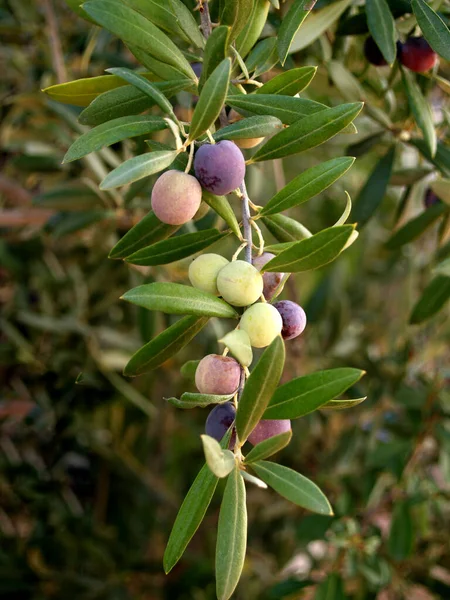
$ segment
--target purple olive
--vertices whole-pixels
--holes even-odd
[[[376,66],[383,66],[388,65],[386,61],[378,46],[373,38],[374,37],[369,36],[365,41],[364,46],[364,53],[367,60],[372,64]]]
[[[283,300],[274,304],[274,306],[279,312],[282,318],[283,325],[281,334],[284,340],[288,340],[292,339],[300,335],[305,329],[307,321],[306,315],[302,307],[294,302],[287,300]]]
[[[258,423],[249,436],[248,440],[252,445],[256,445],[261,442],[272,437],[286,432],[291,430],[291,422],[288,418],[283,420],[262,420]]]
[[[441,201],[439,197],[433,192],[431,188],[428,188],[425,193],[424,200],[424,205],[426,208],[430,208],[432,206],[440,203]]]
[[[220,442],[223,437],[235,420],[236,410],[233,403],[227,402],[228,403],[216,405],[208,415],[205,425],[205,433]],[[230,442],[230,447],[232,447],[233,439]],[[232,437],[234,437],[234,433]]]
[[[216,195],[225,195],[231,192],[240,186],[244,179],[246,169],[244,156],[239,148],[232,141],[224,140],[214,144],[205,144],[200,147],[196,153],[194,163],[194,168],[196,176],[203,188]]]
[[[266,300],[270,300],[272,298],[279,287],[284,275],[283,273],[273,272],[264,272],[263,275],[263,281],[264,285],[263,290],[263,294]],[[269,261],[275,257],[275,255],[267,252],[265,252],[260,256],[253,258],[253,265],[260,271]]]
[[[203,358],[198,365],[195,374],[195,384],[200,393],[204,394],[223,395],[234,394],[240,384],[241,368],[238,362],[232,358],[215,354],[211,354]]]

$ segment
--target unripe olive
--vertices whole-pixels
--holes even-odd
[[[272,298],[279,287],[285,273],[271,272],[265,272],[263,275],[263,279],[264,285],[263,290],[263,294],[266,300],[270,300]],[[270,253],[265,252],[260,256],[258,256],[253,259],[253,265],[260,271],[265,264],[266,264],[276,256]]]
[[[211,354],[203,358],[198,365],[195,375],[195,383],[198,390],[202,394],[225,395],[230,395],[235,393],[239,386],[241,374],[241,368],[238,362],[232,358],[215,354]]]
[[[181,225],[192,219],[200,207],[202,196],[202,190],[200,185],[196,178],[186,173],[175,170],[169,170],[161,175],[156,182],[153,188],[151,198],[152,209],[157,217],[164,223],[172,225]]]
[[[252,445],[256,445],[267,439],[291,430],[291,422],[288,418],[283,420],[262,420],[258,423],[249,436],[248,440]]]
[[[253,304],[261,296],[263,288],[263,278],[257,269],[249,263],[240,260],[236,260],[225,266],[219,273],[217,279],[217,286],[220,294],[224,300],[235,306],[247,306]]]
[[[210,253],[199,256],[190,264],[188,274],[191,284],[198,289],[218,296],[219,292],[217,288],[217,281],[218,273],[230,262],[225,258],[217,254]]]
[[[232,142],[227,140],[223,140],[215,144],[204,144],[196,152],[194,163],[194,168],[196,176],[203,188],[212,193],[218,195],[225,195],[231,192],[240,186],[244,179],[245,173],[245,160],[239,148]]]
[[[279,312],[281,316],[283,325],[282,330],[282,335],[283,339],[288,340],[292,339],[300,335],[304,330],[306,326],[307,320],[305,312],[301,306],[289,300],[283,300],[274,304],[274,306]]]
[[[252,346],[258,348],[262,348],[267,346],[281,333],[283,322],[280,314],[274,306],[270,304],[261,302],[249,307],[242,316],[240,322],[240,329],[244,330],[249,336]]]
[[[263,137],[256,138],[246,138],[233,140],[236,145],[242,149],[249,149],[254,147],[260,144],[265,138]],[[228,116],[229,122],[232,123],[240,121],[244,117],[232,108]]]

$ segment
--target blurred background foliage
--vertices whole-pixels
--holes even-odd
[[[63,1],[4,0],[0,5],[2,85],[1,91],[0,158],[0,300],[2,307],[0,348],[2,395],[0,405],[0,597],[7,599],[208,600],[214,598],[213,553],[218,506],[215,502],[181,562],[166,578],[162,571],[162,555],[178,506],[203,461],[200,440],[206,413],[200,409],[181,413],[162,399],[192,389],[192,382],[179,374],[183,362],[218,350],[219,324],[211,322],[192,345],[156,372],[127,381],[120,372],[135,349],[170,322],[171,317],[139,310],[118,300],[126,289],[151,280],[185,280],[188,260],[155,269],[134,267],[107,258],[114,243],[149,210],[151,181],[144,180],[121,196],[116,192],[99,192],[98,184],[110,168],[129,156],[144,140],[128,141],[69,165],[60,165],[68,146],[85,129],[75,121],[80,109],[53,103],[39,90],[56,82],[98,75],[111,66],[137,67],[135,59],[118,40],[74,15]],[[368,107],[357,121],[358,135],[340,135],[316,152],[251,167],[248,174],[249,197],[261,205],[298,172],[322,160],[347,153],[358,158],[349,174],[317,198],[293,212],[311,232],[332,225],[344,210],[346,190],[361,203],[365,184],[376,165],[380,169],[364,194],[380,205],[355,244],[330,267],[291,278],[284,295],[304,305],[310,322],[303,336],[288,343],[285,380],[323,368],[347,365],[365,369],[368,374],[350,394],[369,398],[352,411],[318,412],[294,422],[294,440],[283,452],[283,462],[316,481],[333,502],[335,518],[313,516],[266,491],[249,487],[249,549],[236,599],[316,598],[325,599],[429,600],[450,597],[450,472],[449,307],[420,325],[409,324],[410,313],[437,269],[450,254],[448,211],[440,214],[408,244],[385,247],[395,230],[424,212],[424,194],[438,170],[444,177],[450,171],[447,100],[450,65],[441,60],[440,81],[419,77],[423,92],[428,92],[441,147],[434,161],[428,161],[410,141],[417,136],[397,69],[369,67],[361,53],[366,34],[340,37],[334,22],[326,32],[289,56],[288,66],[319,65],[317,74],[305,96],[331,104],[364,98]],[[272,35],[280,23],[280,12],[273,10],[263,35]],[[189,110],[187,94],[179,94],[177,111],[184,116]],[[347,2],[337,28],[352,16]],[[200,229],[209,226],[209,213],[194,224]],[[393,164],[379,162],[395,146]],[[228,256],[235,249],[223,242],[218,250]],[[316,9],[343,4],[320,0]],[[164,143],[167,133],[152,136]],[[448,3],[440,7],[448,20]]]

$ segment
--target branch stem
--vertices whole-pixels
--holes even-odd
[[[251,219],[248,194],[244,180],[239,188],[242,195],[241,199],[242,203],[242,217],[244,232],[244,238],[247,243],[245,250],[245,260],[250,263],[252,262],[252,234]]]

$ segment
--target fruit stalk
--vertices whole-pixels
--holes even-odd
[[[245,261],[251,263],[252,263],[252,238],[251,217],[250,213],[248,193],[246,187],[244,180],[239,188],[242,195],[241,199],[242,203],[242,217],[244,232],[244,238],[248,245],[245,248]]]

